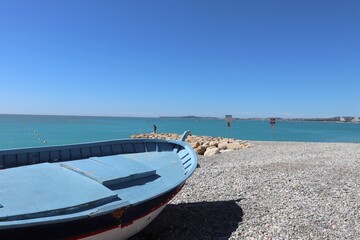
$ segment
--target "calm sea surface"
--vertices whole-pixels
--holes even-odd
[[[228,137],[229,132],[225,120],[220,120],[165,118],[126,118],[104,117],[81,117],[59,116],[38,116],[16,115],[0,115],[0,149],[41,146],[87,142],[104,140],[128,138],[132,134],[152,132],[153,124],[157,124],[158,132],[175,133],[182,134],[184,130],[191,130],[192,134],[197,135],[219,136]],[[274,131],[271,129],[268,121],[251,121],[239,120],[232,122],[230,130],[230,137],[241,139],[250,140],[298,141],[307,142],[360,142],[360,124],[346,123],[314,122],[299,122],[277,121]]]

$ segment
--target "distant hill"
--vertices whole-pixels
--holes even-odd
[[[172,116],[161,116],[158,118],[180,118],[185,119],[183,118],[188,119],[186,118],[191,119],[219,119],[221,118],[213,117],[207,117],[191,116],[174,116],[176,117]]]

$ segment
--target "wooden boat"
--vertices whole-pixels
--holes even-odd
[[[127,239],[147,226],[163,209],[168,202],[178,193],[197,166],[197,157],[192,148],[184,141],[188,133],[186,131],[180,140],[140,139],[130,139],[61,146],[7,150],[0,151],[0,240],[33,239],[69,239],[104,240]]]

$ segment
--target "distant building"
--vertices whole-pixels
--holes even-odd
[[[359,117],[355,117],[355,118],[350,121],[352,122],[359,123],[360,121]]]
[[[346,119],[344,117],[340,117],[340,122],[346,122]]]

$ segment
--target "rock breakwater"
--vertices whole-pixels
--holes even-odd
[[[187,137],[186,141],[190,146],[194,148],[194,150],[198,155],[211,156],[213,155],[231,151],[245,149],[252,147],[254,145],[246,141],[232,138],[217,137],[205,136],[201,136],[191,135]],[[181,135],[177,134],[169,133],[148,134],[144,133],[140,134],[131,135],[130,138],[140,138],[155,139],[153,138],[171,140],[180,139]]]

